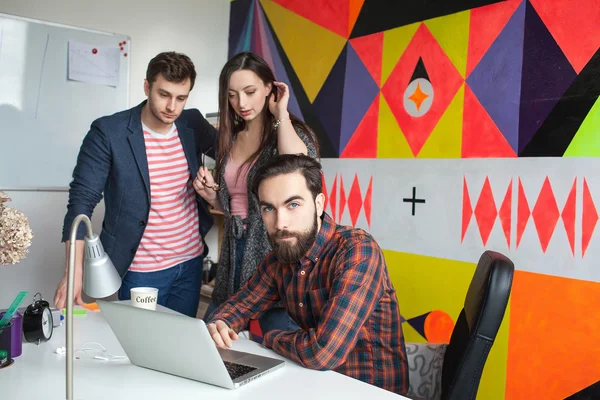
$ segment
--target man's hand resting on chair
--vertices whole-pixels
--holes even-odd
[[[238,340],[238,334],[228,327],[226,323],[218,319],[215,323],[211,323],[207,325],[209,333],[214,341],[218,347],[225,349],[232,347],[232,340]]]

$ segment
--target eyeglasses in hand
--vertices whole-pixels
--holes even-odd
[[[204,178],[198,181],[203,185],[203,186],[211,189],[214,191],[218,191],[222,189],[219,184],[215,183],[209,186],[206,182],[206,177],[202,177]],[[201,158],[202,166],[206,166],[206,157],[207,157],[206,153],[212,149],[212,146],[205,151],[201,152],[202,156]]]

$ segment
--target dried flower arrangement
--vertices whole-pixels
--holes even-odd
[[[0,265],[11,264],[15,264],[24,258],[28,252],[33,236],[27,217],[23,213],[12,207],[6,207],[6,203],[12,200],[4,192],[0,191]]]

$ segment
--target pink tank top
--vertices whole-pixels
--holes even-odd
[[[248,215],[248,204],[247,181],[248,173],[251,165],[245,165],[238,177],[238,171],[241,166],[241,164],[236,163],[230,156],[226,165],[224,176],[227,187],[231,198],[230,203],[230,209],[231,215],[237,215],[244,220]]]

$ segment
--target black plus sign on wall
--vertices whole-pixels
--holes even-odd
[[[412,198],[403,198],[403,202],[412,203],[412,214],[414,217],[416,209],[416,204],[419,203],[425,203],[425,199],[417,199],[416,196],[416,187],[412,187]]]

